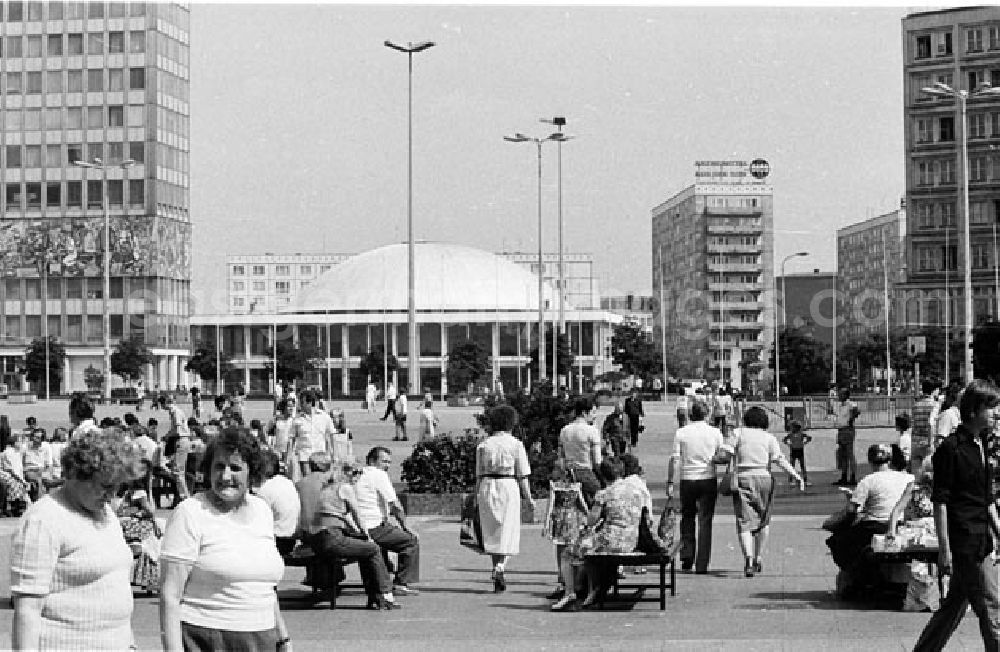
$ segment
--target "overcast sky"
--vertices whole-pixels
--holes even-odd
[[[606,7],[495,7],[191,4],[192,147],[191,168],[196,292],[221,288],[227,253],[359,252],[406,239],[407,56],[383,47],[383,41],[436,41],[436,47],[414,56],[414,217],[416,238],[463,243],[492,250],[537,250],[536,152],[533,145],[505,143],[501,137],[519,130],[538,137],[552,130],[538,118],[565,115],[573,141],[563,146],[565,251],[593,253],[602,290],[649,291],[651,287],[650,210],[694,181],[694,160],[763,157],[772,165],[776,258],[804,249],[813,256],[789,262],[787,272],[835,268],[835,229],[896,208],[903,193],[901,23],[907,9]],[[549,142],[543,151],[543,213],[545,250],[556,251],[556,148]]]

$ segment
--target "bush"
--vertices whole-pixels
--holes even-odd
[[[483,437],[475,430],[467,430],[463,435],[455,437],[447,433],[417,443],[411,455],[402,462],[401,473],[402,480],[406,483],[410,493],[453,493],[472,492],[475,487],[476,448]]]

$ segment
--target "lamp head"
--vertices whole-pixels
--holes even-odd
[[[540,119],[540,122],[553,125],[561,128],[566,125],[566,117],[557,116],[550,119],[546,118]]]

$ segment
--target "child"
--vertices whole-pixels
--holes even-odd
[[[436,433],[436,429],[439,424],[438,419],[433,411],[433,402],[430,400],[425,400],[423,409],[421,415],[421,441],[435,437]]]
[[[912,459],[911,452],[912,445],[911,426],[911,420],[909,414],[904,412],[896,416],[895,421],[896,430],[899,434],[898,445],[904,456],[908,468]]]
[[[804,448],[806,444],[812,441],[812,437],[803,431],[802,423],[797,420],[792,420],[789,424],[789,433],[784,437],[783,441],[789,448],[789,462],[794,469],[795,460],[798,460],[800,465],[802,477],[806,486],[811,486],[807,479],[807,473],[804,455]],[[794,480],[790,477],[789,484],[795,484]]]
[[[573,544],[578,538],[586,522],[587,508],[582,492],[580,483],[573,482],[562,463],[558,460],[553,467],[550,477],[550,491],[542,535],[550,539],[555,546],[558,575],[558,584],[555,591],[546,597],[556,601],[551,608],[558,611],[575,607],[576,588],[573,574],[564,577],[564,554],[566,547]]]

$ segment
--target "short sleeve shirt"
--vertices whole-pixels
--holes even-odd
[[[908,484],[914,481],[914,476],[908,473],[890,470],[883,470],[868,475],[862,478],[853,492],[851,500],[858,506],[863,520],[879,521],[884,522],[888,520],[892,510],[898,502]]]
[[[375,527],[382,523],[388,515],[388,504],[399,501],[387,473],[380,469],[372,466],[365,466],[355,486],[357,505],[362,527],[367,530]]]
[[[695,480],[714,479],[716,475],[716,467],[712,460],[716,452],[724,443],[723,435],[719,429],[709,425],[704,421],[695,421],[677,430],[675,437],[672,456],[680,460],[682,480]]]
[[[282,475],[275,475],[264,482],[257,491],[257,495],[267,503],[271,510],[274,521],[274,531],[276,536],[285,537],[290,537],[294,535],[298,522],[301,507],[298,494],[292,481]]]
[[[575,421],[562,428],[559,437],[559,441],[563,451],[565,461],[570,467],[585,468],[592,468],[596,460],[593,457],[594,446],[600,451],[601,441],[600,434],[594,426],[581,421]]]

